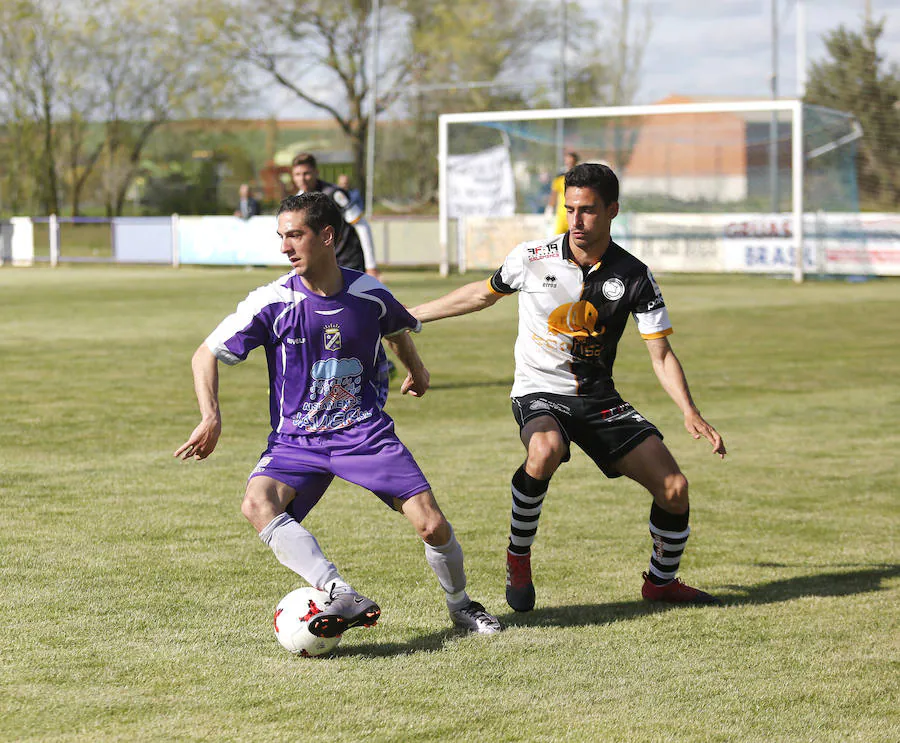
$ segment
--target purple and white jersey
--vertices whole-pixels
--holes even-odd
[[[274,433],[286,436],[302,436],[340,430],[379,416],[376,358],[383,338],[408,330],[419,332],[421,325],[376,278],[342,267],[345,288],[336,295],[325,297],[310,292],[293,272],[250,293],[231,315],[224,319],[206,340],[206,344],[219,360],[231,366],[243,361],[252,349],[261,346],[266,350],[269,376],[271,425]]]

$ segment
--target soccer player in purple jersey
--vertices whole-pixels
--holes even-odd
[[[343,220],[332,199],[318,191],[286,197],[277,213],[281,250],[293,267],[290,273],[248,295],[197,349],[192,360],[194,383],[202,418],[186,442],[174,452],[174,457],[204,459],[214,451],[222,429],[218,400],[218,361],[231,365],[242,362],[253,348],[264,347],[268,363],[272,434],[248,481],[241,511],[281,562],[312,585],[329,593],[328,605],[308,625],[313,635],[333,637],[357,625],[374,625],[381,613],[377,603],[357,593],[324,555],[315,537],[300,524],[305,516],[316,505],[335,476],[369,489],[387,505],[407,517],[425,543],[425,556],[444,590],[453,625],[470,632],[490,635],[502,629],[498,620],[467,595],[462,549],[413,456],[397,437],[392,419],[382,410],[376,383],[376,357],[383,337],[408,371],[400,392],[419,397],[429,388],[429,375],[408,332],[422,327],[376,278],[338,265],[333,245]]]
[[[619,184],[615,173],[605,165],[591,163],[576,165],[565,174],[564,200],[569,230],[552,238],[522,243],[514,248],[490,279],[469,284],[410,310],[422,323],[481,310],[514,293],[519,293],[519,332],[515,347],[516,371],[511,397],[527,459],[511,478],[512,506],[507,563],[507,602],[515,611],[530,611],[536,604],[530,557],[550,479],[570,455],[571,442],[577,444],[610,479],[624,475],[644,486],[652,497],[649,524],[653,548],[641,592],[646,600],[673,603],[704,604],[719,603],[712,595],[683,583],[676,576],[690,531],[688,483],[657,429],[617,393],[612,374],[618,344],[630,316],[634,317],[660,383],[683,413],[685,429],[696,439],[706,438],[719,458],[727,454],[721,435],[702,416],[691,395],[684,372],[667,338],[673,332],[664,299],[648,267],[611,240],[611,222],[618,213]]]

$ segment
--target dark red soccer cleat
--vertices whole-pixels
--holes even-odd
[[[506,600],[509,606],[517,612],[526,612],[532,610],[535,604],[535,590],[532,580],[530,562],[530,552],[523,555],[516,554],[507,550]]]
[[[701,590],[689,586],[678,579],[661,586],[657,585],[650,581],[647,572],[643,573],[644,583],[642,589],[642,596],[645,600],[679,604],[722,604],[719,599]]]

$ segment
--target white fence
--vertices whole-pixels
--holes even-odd
[[[97,260],[122,263],[217,265],[287,265],[281,253],[273,216],[259,216],[246,221],[226,216],[171,217],[151,218],[117,218],[100,221],[110,224],[110,249],[108,257],[75,257],[69,254],[56,219],[17,217],[0,224],[0,265],[29,265],[42,261],[54,264],[71,260]],[[613,238],[659,272],[712,272],[791,273],[796,265],[792,214],[622,214],[613,223]],[[804,219],[804,273],[900,276],[900,213],[807,214]],[[518,215],[511,217],[469,217],[449,224],[458,270],[496,268],[516,242],[540,238],[547,226],[540,215]],[[429,217],[370,219],[379,266],[438,266],[441,262],[438,219]],[[35,223],[47,223],[47,247],[36,252]]]
[[[246,221],[232,216],[173,216],[152,218],[122,217],[109,219],[44,217],[40,218],[17,217],[0,223],[0,265],[31,265],[35,263],[102,262],[181,265],[287,265],[286,259],[281,255],[274,216],[259,216]],[[377,217],[370,220],[378,264],[388,266],[429,266],[438,264],[438,220],[432,217]],[[100,249],[87,249],[80,245],[78,231],[73,225],[95,225],[93,236],[97,239],[96,226],[108,227],[109,233],[101,238],[105,245]]]

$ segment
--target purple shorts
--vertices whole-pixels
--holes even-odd
[[[335,476],[371,491],[393,510],[393,499],[405,500],[431,488],[412,455],[395,433],[393,421],[388,415],[383,415],[342,431],[302,436],[287,436],[274,433],[269,435],[269,444],[248,479],[262,475],[286,484],[298,493],[286,510],[299,522],[316,505]]]

